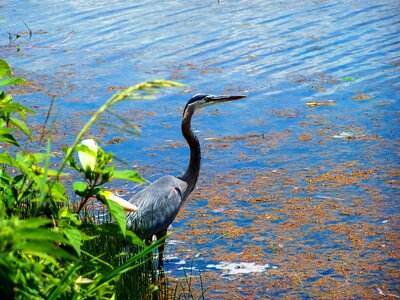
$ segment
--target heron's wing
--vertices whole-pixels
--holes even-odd
[[[137,206],[138,210],[137,212],[129,213],[127,217],[128,227],[143,238],[149,239],[155,234],[167,229],[174,219],[179,209],[182,200],[182,196],[187,188],[187,183],[173,176],[164,176],[159,179],[136,194],[128,201]]]

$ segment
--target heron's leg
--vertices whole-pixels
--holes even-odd
[[[158,249],[158,270],[163,270],[163,255],[165,244],[165,238],[160,245]],[[157,240],[161,239],[165,237],[167,233],[167,229],[156,234]]]
[[[154,268],[152,264],[152,255],[153,255],[151,251],[148,258],[148,262],[146,263],[148,270],[152,270]],[[146,246],[150,246],[152,242],[150,238],[150,240],[146,239],[145,242]]]

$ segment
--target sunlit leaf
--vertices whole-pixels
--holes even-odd
[[[110,213],[117,223],[123,235],[125,236],[126,232],[126,228],[127,224],[126,219],[126,214],[124,208],[117,203],[105,197],[103,197],[103,199],[108,207]]]
[[[12,77],[12,72],[10,67],[7,62],[1,59],[0,60],[0,78],[1,78],[5,75],[10,76],[8,77]]]
[[[8,78],[6,79],[0,80],[0,86],[12,85],[21,84],[25,83],[26,81],[25,79],[21,78]]]
[[[2,164],[6,164],[8,165],[17,167],[18,165],[18,163],[11,157],[4,153],[1,153],[0,156],[0,163]]]
[[[62,183],[55,181],[57,182],[53,182],[50,186],[51,186],[51,193],[53,200],[57,202],[61,202],[68,201],[68,198],[65,196],[66,192],[65,188]]]
[[[80,257],[81,250],[80,252],[81,240],[81,235],[79,230],[75,228],[63,228],[63,231],[70,243],[70,244],[75,250]]]
[[[83,182],[78,181],[73,183],[73,187],[74,191],[77,195],[81,197],[85,197],[86,196],[88,192],[88,188],[87,184]]]
[[[146,181],[141,177],[137,171],[129,170],[115,170],[113,174],[113,178],[118,179],[127,180],[139,183],[145,183]]]
[[[111,180],[109,179],[113,177],[114,167],[114,165],[113,165],[111,166],[110,166],[106,168],[101,172],[102,176],[102,180],[105,182],[107,182]]]
[[[18,242],[13,245],[13,250],[18,250],[24,253],[44,257],[49,260],[53,257],[55,258],[60,257],[70,259],[76,259],[76,255],[65,250],[59,247],[57,247],[55,243],[44,240],[40,241],[41,242],[35,241],[30,241]],[[56,264],[55,260],[53,263]]]
[[[143,240],[136,235],[136,234],[129,230],[127,230],[126,233],[126,239],[132,244],[139,245],[137,246],[145,247],[146,245]]]
[[[21,240],[30,240],[43,241],[45,240],[54,242],[58,242],[66,244],[69,244],[67,240],[59,233],[53,230],[46,228],[41,228],[21,227],[23,228],[18,228],[15,230],[15,234],[14,238],[16,241]],[[29,223],[30,220],[25,221]]]
[[[51,220],[42,218],[31,218],[28,220],[23,220],[19,222],[18,227],[21,228],[38,228],[46,225],[51,224]]]
[[[76,214],[70,212],[68,207],[64,206],[65,207],[61,207],[58,211],[58,217],[60,221],[60,227],[64,227],[64,224],[70,225],[73,224],[78,226],[80,223]]]
[[[0,135],[8,134],[12,134],[10,133],[14,130],[12,128],[2,127],[4,128],[0,128]]]
[[[26,124],[22,121],[18,119],[14,118],[10,118],[9,121],[12,124],[19,129],[29,137],[31,136],[31,132]]]
[[[58,215],[59,219],[60,219],[68,217],[69,213],[68,208],[66,207],[61,207],[58,211]]]
[[[5,113],[17,113],[24,119],[26,118],[26,114],[27,112],[32,113],[36,112],[20,104],[12,102],[11,103],[12,99],[10,96],[6,101],[8,100],[10,102],[4,103],[5,102],[3,99],[3,103],[0,103],[0,109]]]

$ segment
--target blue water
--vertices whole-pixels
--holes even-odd
[[[111,96],[113,88],[126,87],[141,81],[161,78],[176,80],[187,85],[181,90],[161,90],[159,100],[124,103],[113,109],[117,113],[130,116],[142,129],[141,134],[133,137],[107,127],[104,140],[114,137],[128,137],[124,142],[106,147],[132,166],[143,167],[143,175],[151,181],[163,174],[180,174],[186,167],[188,153],[180,133],[180,117],[186,100],[194,93],[236,93],[249,95],[246,100],[207,109],[197,115],[194,124],[203,146],[203,168],[198,191],[184,209],[173,227],[182,229],[170,239],[177,240],[206,225],[194,224],[192,220],[223,216],[223,221],[231,221],[251,232],[246,238],[226,239],[212,225],[207,236],[214,241],[207,244],[196,243],[197,236],[169,246],[168,256],[187,259],[202,253],[194,262],[196,269],[207,270],[207,263],[218,261],[217,245],[223,245],[225,252],[239,252],[246,245],[266,245],[252,229],[264,222],[258,216],[272,212],[280,217],[266,235],[271,237],[271,244],[286,234],[275,227],[287,221],[295,221],[294,217],[278,209],[286,207],[282,201],[309,196],[314,201],[326,201],[327,197],[344,199],[340,208],[353,205],[357,197],[376,213],[355,215],[332,214],[337,218],[331,223],[376,224],[389,218],[387,232],[398,232],[399,195],[398,184],[388,184],[386,172],[397,169],[399,164],[398,147],[400,83],[400,6],[398,1],[169,1],[143,1],[136,3],[121,1],[5,1],[0,4],[0,56],[8,61],[17,75],[33,80],[38,84],[39,92],[31,91],[15,98],[40,110],[35,120],[42,123],[51,99],[55,100],[50,122],[65,139],[56,142],[60,147],[72,139],[88,116]],[[363,181],[338,187],[323,187],[310,191],[307,179],[340,168],[348,175],[353,172],[348,162],[357,162],[357,169],[372,170],[372,175]],[[301,237],[292,248],[309,249],[304,245],[334,244],[338,250],[349,249],[347,245],[335,243],[346,238],[324,230],[312,233],[315,223],[298,230]],[[222,188],[223,196],[231,199],[212,213],[211,189],[219,184],[217,179],[236,173],[240,188],[228,181]],[[267,293],[261,283],[254,290],[259,295],[313,296],[310,290],[271,288]],[[399,287],[383,270],[370,276],[377,278],[369,286],[385,283],[392,291]],[[267,176],[274,178],[275,174],[281,175],[276,181],[257,189],[254,180]],[[335,105],[309,108],[306,102],[331,100]],[[266,255],[262,262],[274,264],[284,273],[285,267]],[[257,286],[260,279],[249,274],[245,285]],[[172,259],[166,266],[178,277],[179,272]],[[332,250],[328,245],[315,251],[316,256]],[[342,133],[351,133],[354,139],[333,138]],[[247,211],[246,215],[226,214],[226,210]],[[22,34],[18,40],[9,41],[8,33]],[[371,99],[357,101],[350,98],[362,94]],[[313,138],[306,143],[298,138],[305,134]],[[250,201],[254,196],[265,200],[255,204]],[[291,184],[282,184],[282,176],[292,180]],[[397,245],[394,241],[387,246],[389,253]],[[31,39],[23,22],[34,32]],[[173,143],[179,143],[177,147],[163,147]],[[244,137],[235,141],[225,137]],[[229,147],[214,147],[225,143]]]

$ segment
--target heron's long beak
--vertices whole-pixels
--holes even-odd
[[[244,95],[220,95],[218,96],[209,96],[209,100],[206,102],[218,103],[230,101],[242,99],[248,97]]]

